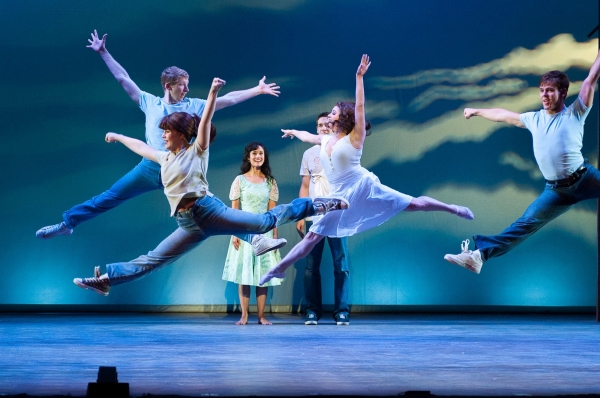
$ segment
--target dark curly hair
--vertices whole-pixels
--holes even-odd
[[[261,147],[263,148],[264,152],[264,160],[260,170],[266,177],[267,182],[270,183],[275,180],[274,176],[272,174],[269,162],[269,158],[267,149],[262,143],[258,142],[251,142],[245,146],[242,162],[240,169],[240,174],[244,174],[251,169],[251,164],[249,158],[251,152]]]
[[[169,130],[178,132],[184,135],[188,142],[191,142],[194,137],[196,137],[198,128],[201,118],[195,114],[191,115],[184,112],[175,112],[162,118],[162,119],[158,127],[164,130]],[[211,122],[210,137],[209,143],[211,143],[215,140],[217,133],[216,127]]]
[[[338,120],[333,123],[333,127],[337,126],[338,129],[348,135],[354,128],[355,124],[355,102],[347,102],[341,101],[336,104],[340,111]],[[368,136],[372,133],[369,130],[371,129],[371,125],[368,119],[365,123],[365,130],[367,131],[366,135]]]

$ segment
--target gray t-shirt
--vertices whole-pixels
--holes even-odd
[[[197,140],[184,149],[175,154],[169,151],[156,151],[156,159],[161,167],[161,176],[165,194],[169,202],[171,210],[171,216],[174,216],[179,203],[183,198],[198,197],[204,196],[208,191],[208,183],[206,178],[209,156],[209,149],[201,150]]]
[[[580,97],[578,96],[574,103],[557,114],[549,114],[543,109],[536,112],[528,112],[520,115],[520,120],[531,133],[533,138],[534,155],[545,180],[558,180],[568,177],[585,161],[581,152],[584,129],[584,122],[591,108],[586,107]]]

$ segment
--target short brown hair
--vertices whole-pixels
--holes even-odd
[[[557,70],[553,70],[544,74],[540,79],[539,83],[540,87],[543,83],[550,84],[556,86],[559,91],[563,90],[568,91],[569,86],[570,82],[566,74]]]
[[[167,68],[162,72],[161,77],[161,84],[164,91],[166,84],[175,84],[183,77],[189,79],[189,75],[186,71],[175,66],[172,66]]]

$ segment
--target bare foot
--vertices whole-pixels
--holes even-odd
[[[468,220],[472,220],[474,219],[474,215],[470,209],[466,207],[455,205],[457,209],[455,214],[460,217]]]
[[[258,319],[258,323],[262,325],[272,325],[272,323],[265,318],[263,317],[262,317]]]
[[[277,267],[275,267],[271,269],[259,280],[259,285],[263,285],[269,282],[271,279],[276,278],[281,278],[281,279],[285,278],[285,272],[283,271],[279,271],[278,272]]]
[[[234,324],[239,325],[245,325],[247,324],[248,316],[243,314],[239,321],[238,321]]]

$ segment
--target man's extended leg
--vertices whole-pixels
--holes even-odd
[[[445,260],[479,274],[484,261],[492,257],[498,257],[513,249],[546,224],[568,210],[571,206],[579,201],[575,193],[580,182],[572,187],[560,188],[552,188],[547,184],[540,196],[531,204],[520,218],[498,235],[492,236],[474,235],[475,251],[468,250],[469,239],[462,242],[462,253],[456,255],[450,254],[445,255]]]
[[[547,186],[539,197],[531,204],[522,216],[500,234],[493,236],[474,235],[475,248],[479,250],[483,261],[485,261],[492,257],[497,257],[502,255],[515,248],[542,227],[568,210],[577,201],[570,192],[565,192],[561,189],[556,190]]]
[[[36,236],[42,239],[49,239],[55,236],[64,235],[70,235],[73,229],[81,223],[93,218],[119,205],[128,200],[146,192],[163,188],[160,176],[160,165],[144,158],[136,167],[120,179],[108,190],[99,195],[73,207],[63,213],[63,222],[55,225],[44,227],[37,231]]]
[[[573,205],[583,200],[600,198],[600,172],[594,167],[587,164],[588,169],[577,183],[569,187],[552,188],[547,184],[541,195],[531,204],[522,217],[499,235],[495,236],[474,236],[476,248],[481,252],[483,262],[489,258],[500,256],[511,250],[549,222],[568,210]]]

